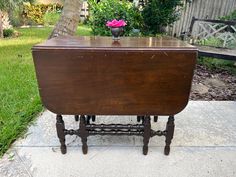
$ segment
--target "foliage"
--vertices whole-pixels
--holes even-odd
[[[223,47],[224,41],[222,39],[215,37],[209,37],[206,39],[202,39],[197,41],[196,44],[201,45],[216,47]],[[225,48],[234,49],[236,49],[236,44],[234,40],[230,40],[232,41],[228,41],[225,46]]]
[[[13,36],[14,34],[14,30],[10,28],[6,29],[5,30],[4,28],[3,33],[4,38]]]
[[[232,11],[229,15],[221,17],[220,18],[220,19],[225,20],[236,20],[236,10],[235,10],[233,11]]]
[[[21,15],[22,11],[22,6],[19,6],[17,7],[10,13],[9,14],[10,21],[13,27],[18,27],[22,25],[23,25],[23,20]]]
[[[26,21],[33,23],[40,24],[44,24],[44,15],[47,13],[60,13],[63,7],[62,5],[58,4],[36,4],[24,3],[22,16],[25,20]]]
[[[53,25],[55,25],[58,21],[60,17],[60,13],[54,12],[48,12],[46,13],[45,13],[43,17],[44,25],[48,26]]]
[[[34,0],[0,0],[0,14],[2,14],[1,11],[10,12],[12,12],[14,9],[15,8],[19,6],[24,2],[34,2]],[[2,23],[1,22],[0,31],[1,29],[0,33],[1,35],[0,37],[2,37],[3,29]]]
[[[234,65],[234,61],[230,61],[226,60],[218,59],[207,57],[199,57],[198,62],[198,63],[203,65],[210,69],[214,70],[215,69],[223,69],[235,75],[236,75],[236,66]]]
[[[7,11],[12,10],[16,7],[23,3],[24,2],[28,2],[32,3],[36,0],[1,0],[0,3],[0,10],[4,10]]]
[[[163,32],[164,27],[170,25],[177,20],[178,20],[180,13],[181,7],[183,7],[183,1],[181,0],[150,0],[144,8],[142,12],[143,17],[145,26],[145,32],[148,33],[155,34]]]
[[[224,41],[221,39],[215,37],[211,37],[207,39],[203,39],[196,42],[198,43],[196,44],[209,46],[216,47],[223,47],[223,45]],[[231,40],[232,41],[227,42],[225,46],[225,48],[234,49],[236,49],[236,45],[235,41]]]
[[[23,12],[22,14],[23,18],[28,19],[26,20],[30,20],[36,23],[37,24],[43,24],[43,13],[39,5],[32,5],[29,3],[25,3],[23,8]]]
[[[132,34],[132,29],[138,29],[142,28],[143,20],[141,14],[138,9],[134,6],[134,4],[124,0],[120,1],[121,0],[102,0],[98,4],[96,0],[90,0],[88,1],[89,5],[89,23],[92,29],[93,34],[96,35],[110,36],[111,34],[110,29],[106,26],[106,22],[115,19],[119,20],[123,19],[127,22],[127,26],[125,28],[125,33],[124,35],[128,36]]]
[[[223,45],[223,41],[221,39],[214,37],[208,37],[210,38],[198,40],[197,43],[199,45],[203,45],[217,47],[222,47]]]

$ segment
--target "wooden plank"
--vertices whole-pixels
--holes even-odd
[[[217,5],[219,2],[219,0],[213,0],[212,6],[211,9],[212,9],[212,13],[210,17],[208,18],[212,19],[215,19],[216,13]]]
[[[199,52],[199,56],[211,57],[216,58],[228,60],[231,60],[236,61],[236,49],[232,49],[218,48],[207,46],[195,46],[198,48]]]
[[[194,18],[198,21],[206,22],[215,23],[222,23],[226,25],[236,25],[236,21],[232,21],[220,20],[208,19],[204,19]]]
[[[227,1],[224,1],[222,3],[222,7],[223,7],[225,8],[221,8],[220,13],[219,11],[219,15],[220,17],[224,16],[225,12],[227,12],[228,8],[227,10],[228,6],[229,3],[228,4]],[[230,1],[231,3],[231,0],[228,1],[228,2]]]
[[[206,1],[204,0],[202,0],[201,3],[199,11],[200,12],[199,17],[200,18],[204,18],[204,10],[206,7]]]
[[[188,16],[188,20],[185,27],[185,32],[188,32],[190,27],[191,22],[193,14],[191,13],[193,13],[192,9],[193,9],[190,2],[188,4],[188,9],[187,14],[190,14],[186,16]]]
[[[189,16],[187,15],[184,16],[183,25],[181,27],[181,33],[184,32],[188,31],[186,29],[187,23]],[[186,15],[189,11],[189,7],[187,2],[185,2],[185,7],[186,5],[184,12]]]

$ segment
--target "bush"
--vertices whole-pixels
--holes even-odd
[[[4,28],[3,33],[4,38],[11,37],[14,35],[14,30],[12,29],[5,29]]]
[[[18,27],[22,25],[23,23],[22,16],[21,18],[21,13],[18,7],[17,9],[13,9],[15,10],[13,11],[11,16],[10,17],[11,24],[15,27]]]
[[[236,75],[236,68],[234,64],[234,61],[230,61],[226,60],[218,59],[207,57],[199,57],[198,59],[198,63],[207,67],[210,69],[222,69],[226,70],[231,73],[235,75]]]
[[[198,41],[197,42],[198,45],[203,45],[217,47],[222,47],[223,45],[223,41],[221,39],[214,37],[210,37],[206,39],[202,39]]]
[[[220,19],[225,20],[236,20],[236,10],[234,10],[234,11],[230,13],[230,14],[226,16],[220,17]]]
[[[47,26],[51,25],[55,25],[59,19],[60,17],[60,13],[54,12],[48,12],[50,13],[46,13],[43,17],[44,24]]]
[[[38,5],[32,5],[29,3],[25,3],[23,9],[23,15],[22,13],[23,18],[24,18],[29,21],[35,22],[37,24],[43,24],[43,12],[40,6]]]
[[[169,25],[170,25],[177,20],[180,14],[181,7],[183,7],[183,1],[181,0],[149,0],[147,5],[144,8],[142,12],[143,17],[145,26],[145,32],[156,35],[155,34],[164,32],[164,28]]]
[[[138,9],[134,6],[134,4],[127,1],[113,0],[102,0],[98,4],[96,0],[90,0],[88,1],[89,5],[89,25],[90,25],[92,29],[92,33],[95,35],[110,36],[111,34],[110,29],[106,26],[106,22],[115,19],[119,20],[122,19],[126,21],[127,22],[127,26],[125,27],[125,31],[124,35],[128,36],[132,34],[132,30],[135,29],[140,29],[142,28],[143,20],[141,14]]]
[[[24,3],[23,7],[23,11],[22,16],[25,20],[25,22],[29,23],[44,24],[44,15],[47,13],[58,13],[62,11],[63,6],[59,4],[46,4],[48,5],[42,4],[36,4]]]

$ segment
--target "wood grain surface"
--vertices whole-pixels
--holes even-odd
[[[155,38],[151,39],[153,43],[149,46],[150,38],[123,38],[118,44],[120,45],[116,47],[108,37],[91,38],[87,37],[73,38],[67,37],[53,39],[43,44],[33,47],[33,56],[41,99],[46,108],[53,112],[58,114],[87,115],[172,115],[178,113],[187,105],[191,87],[193,72],[195,66],[197,54],[197,49],[176,39],[163,38],[161,39]]]

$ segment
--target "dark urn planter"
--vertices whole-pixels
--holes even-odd
[[[113,39],[114,40],[119,40],[120,38],[120,36],[122,36],[124,32],[124,31],[123,27],[111,27],[111,31]]]

